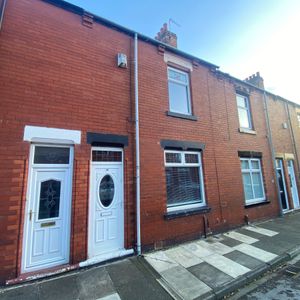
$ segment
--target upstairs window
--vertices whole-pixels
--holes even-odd
[[[201,160],[201,152],[193,152],[177,151],[165,150],[165,167],[166,177],[167,199],[167,205],[168,211],[199,207],[205,205],[204,193],[203,178]]]
[[[265,194],[264,190],[262,172],[260,159],[244,158],[240,159],[241,164],[241,168],[243,181],[245,200],[246,204],[251,204],[264,201],[265,199]]]
[[[238,94],[236,94],[236,99],[237,103],[239,120],[240,126],[242,128],[249,129],[253,129],[251,118],[251,114],[249,102],[249,98],[246,96]]]
[[[169,108],[171,112],[173,112],[187,115],[191,115],[191,104],[190,97],[189,74],[186,72],[180,71],[176,69],[169,67],[168,70],[168,78],[169,100]]]

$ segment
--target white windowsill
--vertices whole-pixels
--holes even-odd
[[[240,127],[239,129],[238,129],[240,133],[243,133],[255,135],[258,133],[254,130]]]

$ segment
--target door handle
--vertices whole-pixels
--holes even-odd
[[[33,214],[32,210],[30,210],[29,215],[29,221],[33,220],[32,219],[32,214]]]

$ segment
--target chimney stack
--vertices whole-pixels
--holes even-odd
[[[256,72],[258,73],[252,75],[244,80],[245,81],[262,89],[264,89],[264,81],[262,77],[261,77],[259,72]]]
[[[156,37],[154,38],[157,40],[164,43],[176,48],[177,48],[177,35],[174,33],[168,30],[168,26],[167,23],[164,23],[162,29],[161,27],[160,32],[158,32]]]

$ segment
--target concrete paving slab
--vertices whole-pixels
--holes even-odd
[[[7,289],[4,291],[0,291],[0,299],[3,300],[29,300],[27,299],[34,300],[38,300],[40,299],[38,293],[38,285],[36,284],[31,284],[29,285],[25,285],[21,287],[14,287]]]
[[[226,245],[230,247],[233,247],[238,245],[242,243],[242,242],[239,241],[225,236],[223,234],[222,237],[220,240],[221,243]]]
[[[263,262],[257,259],[243,253],[239,251],[236,250],[232,252],[224,255],[226,257],[252,270],[264,264]]]
[[[195,265],[199,264],[204,261],[197,256],[183,247],[181,246],[173,248],[172,248],[165,251],[165,254],[171,259],[186,268],[188,268]]]
[[[274,236],[278,234],[278,232],[271,230],[256,226],[252,225],[254,226],[248,226],[244,227],[244,229],[258,233],[262,235],[268,236],[270,237]]]
[[[121,300],[121,299],[118,293],[116,293],[100,298],[96,299],[98,300]]]
[[[152,299],[161,300],[171,300],[172,298],[168,294],[159,284],[155,279],[151,273],[144,268],[137,258],[132,258],[113,264],[106,266],[106,268],[114,285],[116,291],[119,295],[122,300],[154,300]],[[144,261],[141,257],[139,259]]]
[[[255,247],[251,245],[246,244],[242,244],[240,245],[234,247],[234,248],[239,251],[245,254],[258,259],[264,262],[268,262],[276,258],[277,256],[276,254],[266,251],[263,250],[259,248]]]
[[[112,281],[105,267],[98,267],[98,268],[86,270],[78,273],[76,277],[76,281],[79,292],[78,299],[95,299],[107,296],[114,293],[115,291]]]
[[[192,267],[187,270],[190,272],[203,282],[209,286],[214,289],[218,287],[222,286],[228,283],[234,279],[230,276],[221,271],[209,264],[205,262],[204,262],[200,264]]]
[[[221,271],[234,278],[238,278],[237,277],[246,273],[250,271],[250,269],[243,266],[221,255],[217,254],[212,254],[214,255],[207,256],[203,258],[203,260]]]
[[[233,248],[221,243],[222,242],[217,242],[209,243],[205,241],[202,240],[197,242],[198,244],[199,245],[211,251],[222,255],[234,251],[234,249]]]
[[[214,254],[214,251],[207,249],[201,246],[196,242],[192,242],[194,243],[189,243],[182,246],[186,249],[186,250],[191,252],[198,257],[202,258]]]
[[[174,260],[166,255],[165,251],[156,251],[158,252],[154,252],[147,254],[144,255],[144,256],[147,262],[159,273],[161,273],[161,272],[174,267],[174,266],[178,266],[178,263]]]
[[[53,280],[42,282],[39,287],[39,294],[40,298],[38,299],[49,300],[58,300],[56,299],[65,300],[69,300],[78,299],[79,297],[79,292],[77,286],[76,277],[74,276],[67,276],[65,277],[60,277]]]
[[[224,236],[226,236],[239,241],[243,243],[250,244],[254,243],[259,241],[259,240],[243,234],[239,233],[235,231],[231,231],[231,232],[224,233]]]
[[[172,288],[174,290],[184,299],[191,300],[206,294],[211,291],[211,288],[192,274],[187,270],[181,266],[177,266],[167,270],[161,273],[163,277],[168,283]]]

